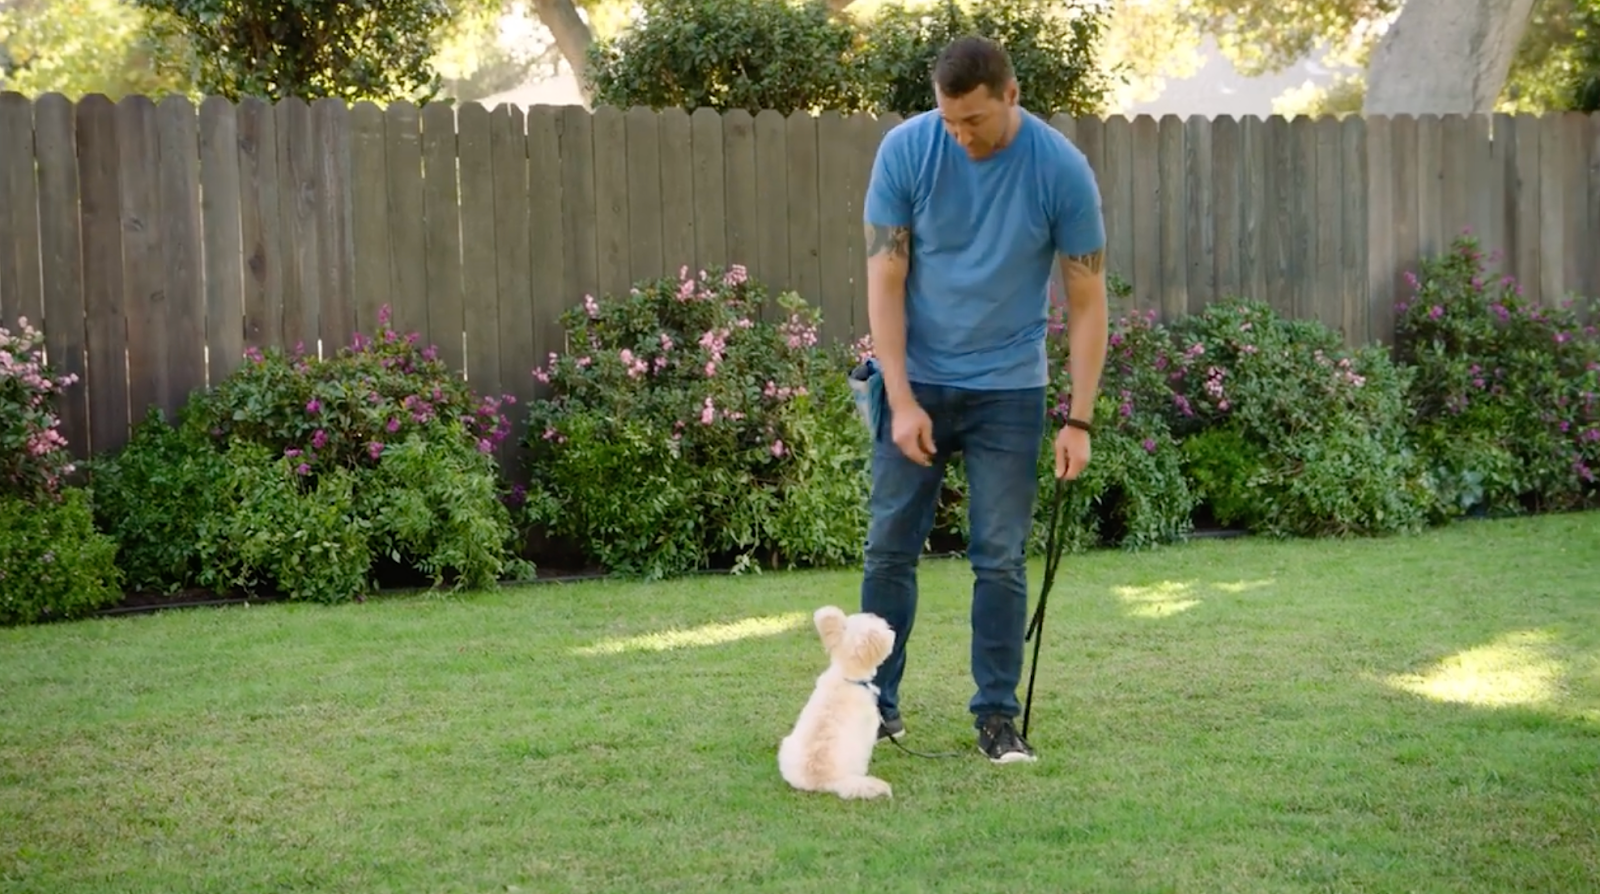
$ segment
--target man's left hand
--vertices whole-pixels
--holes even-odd
[[[1074,480],[1080,475],[1090,460],[1091,450],[1089,433],[1071,426],[1063,426],[1055,440],[1055,474],[1058,479]]]

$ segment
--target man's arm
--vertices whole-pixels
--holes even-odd
[[[1097,178],[1086,157],[1072,145],[1064,143],[1055,179],[1050,183],[1054,216],[1054,239],[1066,295],[1070,377],[1072,381],[1071,418],[1091,423],[1107,350],[1109,312],[1105,274],[1106,235]]]
[[[914,211],[908,173],[910,166],[904,157],[904,130],[891,130],[880,143],[872,165],[863,204],[868,302],[869,329],[890,409],[895,413],[915,404],[906,369],[906,286],[912,247],[910,226]]]
[[[914,400],[907,376],[905,360],[906,344],[905,288],[910,256],[910,227],[866,223],[865,228],[869,325],[874,353],[881,371],[887,400],[892,410],[898,410]]]
[[[1082,254],[1061,256],[1059,261],[1068,303],[1069,370],[1072,386],[1070,417],[1091,423],[1107,350],[1109,313],[1104,265],[1104,247]]]

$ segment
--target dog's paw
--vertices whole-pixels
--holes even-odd
[[[836,788],[837,794],[841,797],[847,799],[870,799],[882,797],[892,797],[892,789],[889,783],[881,779],[870,776],[864,776],[843,780]]]

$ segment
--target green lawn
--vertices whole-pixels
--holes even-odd
[[[964,755],[935,761],[880,747],[873,770],[895,786],[892,801],[849,802],[788,791],[777,774],[774,752],[824,664],[809,613],[824,602],[855,607],[857,575],[847,572],[698,578],[668,583],[548,585],[458,598],[394,598],[335,608],[289,605],[199,610],[0,631],[0,891],[23,892],[649,892],[653,891],[1582,892],[1600,888],[1600,514],[1461,525],[1417,538],[1336,543],[1204,542],[1137,555],[1109,552],[1066,559],[1051,605],[1032,727],[1040,763],[994,767],[975,754],[967,715],[967,568],[959,561],[928,562],[905,692],[910,747]]]

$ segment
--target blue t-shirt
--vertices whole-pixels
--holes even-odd
[[[1098,186],[1086,156],[1050,125],[1024,110],[1018,132],[1010,144],[984,160],[972,160],[944,127],[937,112],[918,113],[887,133],[878,147],[864,203],[864,219],[870,224],[911,228],[911,258],[906,286],[906,367],[910,381],[988,391],[1047,385],[1046,339],[1049,311],[1049,279],[1058,255],[1082,255],[1104,247],[1105,235]]]

